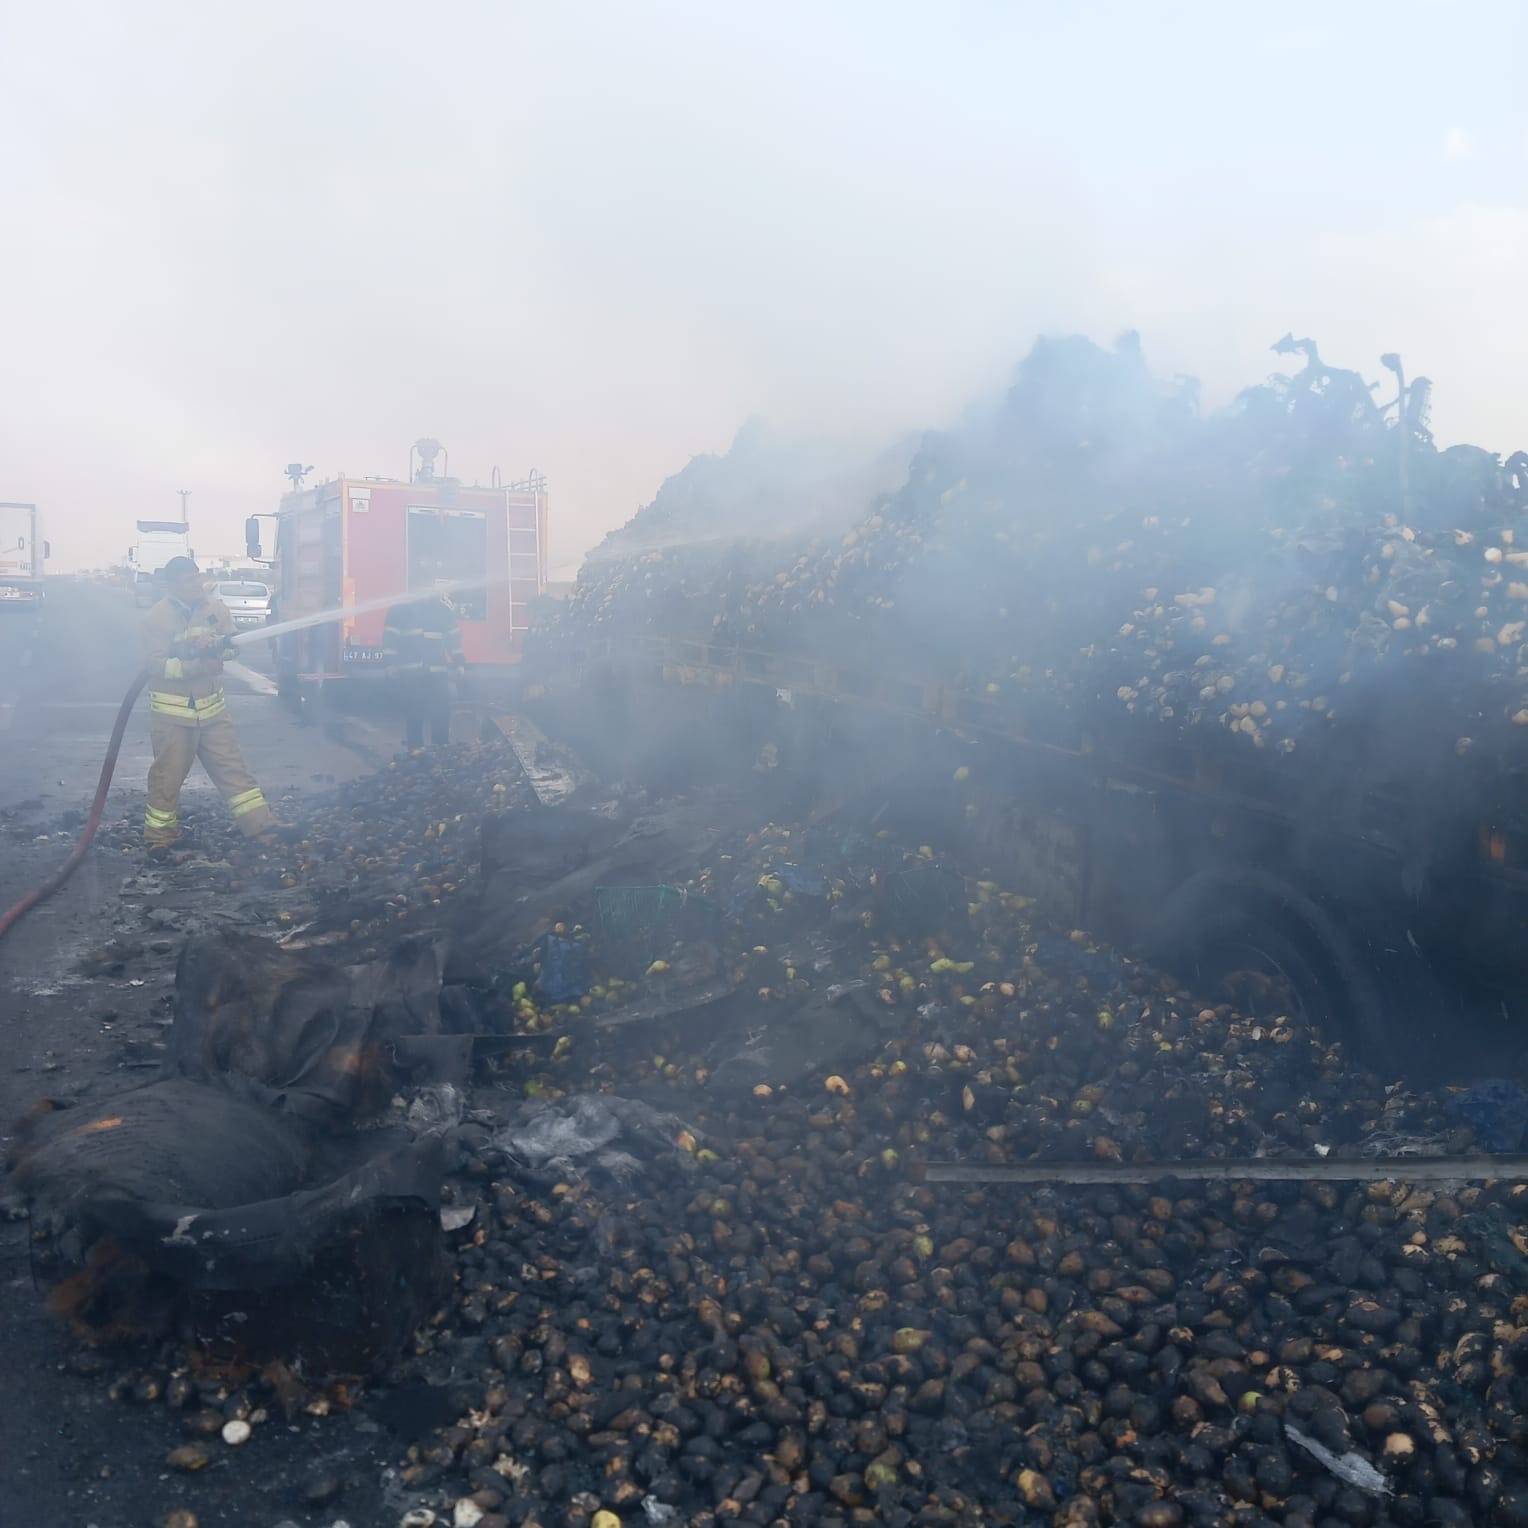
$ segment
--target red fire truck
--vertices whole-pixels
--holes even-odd
[[[532,604],[545,587],[547,575],[547,487],[539,473],[512,484],[468,485],[434,470],[440,444],[423,439],[412,450],[410,480],[341,477],[306,488],[301,481],[308,470],[295,463],[286,470],[292,484],[275,517],[273,625],[344,609],[344,617],[274,636],[278,679],[284,694],[300,699],[316,699],[338,682],[382,674],[383,635],[389,607],[430,591],[444,592],[458,611],[467,665],[476,673],[506,675],[518,664]],[[260,515],[245,527],[251,557],[260,551]]]

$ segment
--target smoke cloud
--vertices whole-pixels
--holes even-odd
[[[235,551],[243,515],[272,507],[295,455],[327,472],[403,475],[412,438],[438,435],[467,479],[541,468],[553,483],[555,562],[567,570],[692,454],[724,451],[745,418],[875,451],[910,427],[953,420],[963,400],[997,388],[1037,332],[1149,333],[1158,365],[1198,373],[1216,403],[1264,364],[1267,337],[1294,327],[1352,365],[1395,348],[1413,370],[1454,379],[1434,419],[1440,437],[1510,447],[1510,384],[1528,326],[1516,289],[1528,246],[1516,66],[1526,22],[1520,7],[1286,6],[1276,33],[1232,7],[962,7],[952,13],[896,4],[504,8],[472,0],[427,15],[402,4],[145,4],[69,3],[9,12],[0,57],[6,366],[0,372],[0,493],[47,507],[58,570],[120,558],[136,517],[163,513],[189,487],[198,552]]]

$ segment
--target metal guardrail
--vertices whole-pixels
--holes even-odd
[[[1209,1158],[1164,1160],[1143,1162],[1026,1162],[998,1165],[957,1162],[930,1162],[914,1169],[912,1176],[924,1182],[962,1184],[1152,1184],[1173,1180],[1185,1182],[1293,1182],[1324,1181],[1347,1182],[1447,1183],[1465,1181],[1521,1181],[1528,1177],[1528,1156],[1415,1156],[1363,1158],[1323,1157]]]

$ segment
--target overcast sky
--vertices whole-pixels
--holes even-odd
[[[1039,331],[1139,329],[1154,366],[1199,374],[1214,401],[1274,369],[1267,347],[1288,329],[1317,337],[1327,358],[1377,375],[1386,348],[1434,379],[1437,432],[1502,450],[1528,445],[1528,110],[1522,86],[1528,4],[1501,4],[947,3],[477,3],[0,0],[0,496],[44,505],[58,570],[120,559],[137,517],[170,513],[189,488],[198,551],[236,550],[245,514],[275,508],[288,460],[360,475],[403,475],[412,439],[440,437],[457,476],[542,469],[551,476],[555,563],[568,566],[696,452],[724,449],[745,417],[869,440],[942,422],[1004,379]]]

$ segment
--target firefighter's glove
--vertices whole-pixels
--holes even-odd
[[[188,640],[183,639],[171,645],[169,657],[181,663],[202,663],[214,668],[220,668],[223,662],[237,658],[237,649],[230,645],[226,638],[218,635]]]

